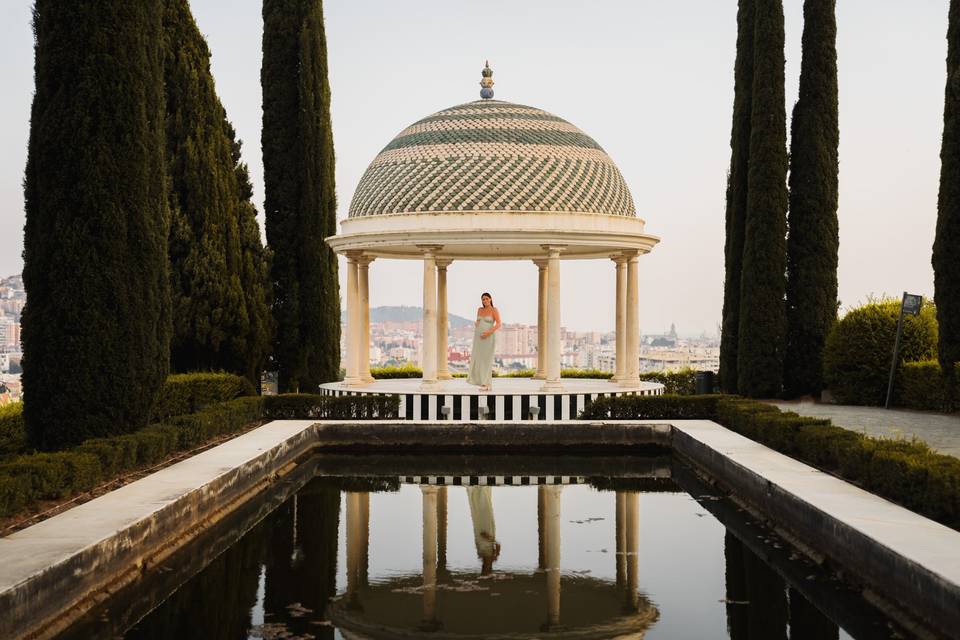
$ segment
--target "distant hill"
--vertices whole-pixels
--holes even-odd
[[[379,307],[371,307],[370,312],[370,317],[371,323],[388,322],[419,322],[422,318],[422,308],[411,306],[383,306]],[[457,328],[467,326],[473,326],[474,322],[466,318],[453,314],[448,314],[449,324],[451,328]],[[346,313],[344,310],[341,315],[341,321],[346,323]]]

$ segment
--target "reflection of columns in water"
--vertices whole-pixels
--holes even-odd
[[[437,506],[438,512],[438,532],[437,536],[438,556],[437,566],[440,571],[446,571],[447,555],[447,486],[440,486],[438,489]]]
[[[616,522],[616,583],[618,587],[622,588],[626,587],[626,571],[627,567],[626,544],[626,504],[624,492],[618,490],[615,495],[616,501],[615,524]]]
[[[356,492],[346,492],[346,527],[347,583],[346,587],[349,605],[356,604],[356,591],[361,585],[362,546],[364,546],[362,517],[361,512],[361,494]]]
[[[541,485],[543,498],[543,519],[542,544],[545,565],[548,603],[547,616],[547,621],[542,630],[546,631],[560,624],[560,617],[560,500],[562,485]]]
[[[538,521],[538,570],[544,570],[546,566],[544,544],[544,514],[545,494],[547,487],[546,485],[538,485],[538,503],[537,507]]]
[[[368,582],[369,554],[370,512],[370,495],[367,491],[359,494],[359,509],[361,541],[360,550],[360,560],[358,564],[358,582],[359,586],[367,586]]]
[[[421,627],[425,630],[436,629],[436,591],[438,523],[438,487],[434,486],[422,485],[422,514],[423,610],[423,619]]]
[[[624,529],[625,541],[626,577],[627,596],[626,605],[629,611],[637,611],[639,604],[638,579],[638,549],[639,527],[639,492],[623,492],[625,528]]]

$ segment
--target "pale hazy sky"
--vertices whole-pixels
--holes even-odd
[[[682,335],[716,330],[722,306],[725,177],[728,165],[736,28],[736,0],[618,1],[502,0],[325,0],[330,65],[339,211],[345,217],[354,188],[368,163],[393,136],[414,121],[435,111],[478,98],[480,71],[486,58],[494,70],[496,98],[540,107],[571,121],[599,142],[620,167],[649,231],[663,240],[641,263],[641,327],[644,332],[662,331],[673,321]],[[947,0],[840,0],[837,15],[840,101],[840,300],[847,307],[873,294],[911,292],[933,295],[930,251],[935,228],[946,55]],[[0,84],[5,92],[0,104],[0,275],[21,270],[23,214],[22,187],[32,86],[31,0],[1,0],[0,5]],[[209,42],[218,92],[245,145],[260,208],[262,204],[260,53],[262,21],[260,0],[192,0],[193,14]],[[454,263],[450,270],[450,312],[471,316],[481,291],[492,291],[505,322],[536,321],[536,268],[530,263]],[[564,262],[562,269],[562,321],[577,330],[613,328],[614,270],[611,262]],[[372,305],[421,304],[420,263],[380,260],[371,266]],[[797,96],[802,24],[802,0],[785,0],[787,117]]]

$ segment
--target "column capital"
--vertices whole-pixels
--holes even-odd
[[[420,485],[420,489],[425,496],[435,496],[438,492],[439,487],[435,485]]]
[[[452,258],[435,258],[436,268],[444,270],[453,263],[453,259]]]
[[[629,249],[621,252],[621,254],[625,260],[630,261],[636,261],[640,255],[640,251],[637,249]]]
[[[546,269],[548,265],[548,259],[544,258],[537,258],[532,260],[534,264],[538,267],[538,269],[542,271]]]
[[[347,258],[348,262],[354,263],[358,263],[365,255],[363,251],[359,250],[350,250],[343,253],[343,255]]]
[[[367,268],[376,258],[368,254],[362,254],[356,258],[356,262],[357,262],[360,268]]]
[[[546,244],[541,246],[541,248],[548,252],[550,256],[558,255],[568,247],[565,245],[552,245]]]
[[[415,246],[423,253],[425,258],[436,257],[435,254],[443,249],[443,245],[428,245],[430,244],[420,245],[419,244]]]
[[[619,265],[626,264],[630,258],[622,252],[620,253],[616,253],[609,256],[612,261]]]

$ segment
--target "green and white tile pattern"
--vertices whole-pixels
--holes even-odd
[[[586,213],[627,216],[636,216],[632,197],[618,168],[596,142],[573,125],[540,109],[493,100],[481,100],[449,108],[427,117],[406,128],[384,148],[367,169],[356,190],[349,211],[350,217],[405,213],[474,211]]]

